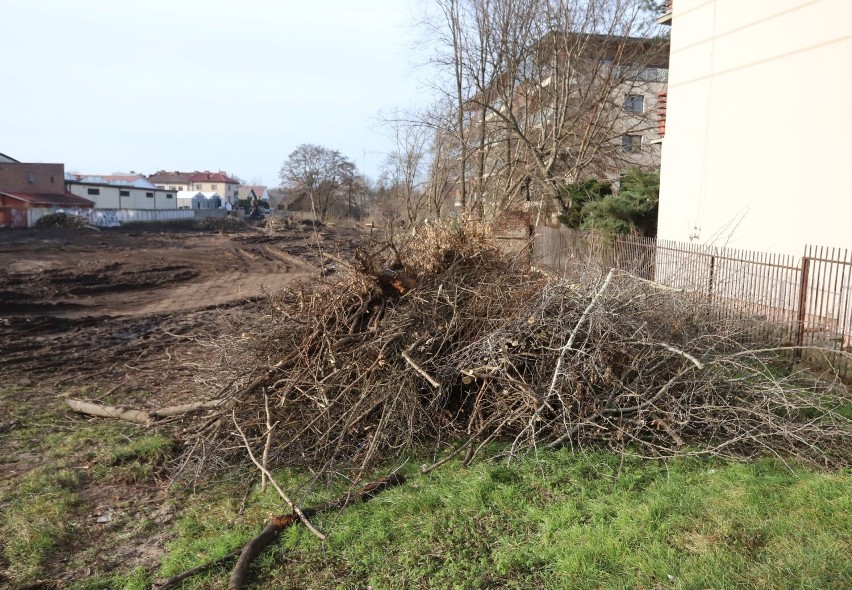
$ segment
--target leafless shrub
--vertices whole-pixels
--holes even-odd
[[[614,271],[587,281],[554,280],[537,273],[492,248],[486,228],[465,223],[455,228],[430,226],[407,243],[375,245],[360,252],[344,280],[318,288],[311,286],[274,296],[262,329],[232,341],[228,358],[253,358],[258,369],[240,375],[223,410],[196,426],[191,435],[219,458],[245,459],[230,422],[235,419],[257,450],[265,449],[269,464],[305,465],[319,470],[342,464],[365,468],[387,455],[427,447],[472,461],[493,441],[508,443],[506,453],[519,454],[546,447],[593,445],[651,456],[706,454],[740,458],[769,453],[822,465],[849,464],[852,457],[852,425],[835,410],[852,402],[848,389],[803,371],[791,372],[779,350],[750,340],[747,320],[719,318],[705,300]]]

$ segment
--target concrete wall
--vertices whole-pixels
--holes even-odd
[[[85,218],[90,224],[101,227],[113,227],[130,222],[163,222],[181,220],[190,220],[196,218],[196,214],[191,211],[171,209],[158,210],[104,209],[89,209],[61,208],[63,212]],[[36,222],[42,217],[56,213],[59,208],[5,208],[0,216],[0,227],[34,227]]]
[[[666,136],[663,141],[659,238],[796,254],[801,254],[805,243],[847,247],[852,241],[852,191],[845,175],[852,161],[852,110],[852,2],[845,0],[675,0],[672,25]]]

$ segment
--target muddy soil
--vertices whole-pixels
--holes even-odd
[[[130,228],[65,230],[0,230],[0,387],[52,399],[73,396],[141,408],[153,408],[213,398],[234,369],[210,343],[261,328],[269,296],[299,282],[314,282],[335,269],[323,265],[317,246],[346,258],[364,239],[358,228],[323,228],[317,231],[301,225],[267,228],[248,226],[219,231],[201,230],[194,226],[154,225]],[[82,507],[79,526],[92,528],[86,516],[100,505],[120,503],[128,514],[156,514],[167,495],[163,479],[117,490],[83,486],[78,492],[88,506]],[[143,552],[121,565],[154,567],[162,554],[164,539],[119,539],[94,534],[84,546],[68,548],[69,554],[125,555]],[[11,430],[1,437],[0,489],[38,464],[38,458],[28,456]],[[50,587],[61,587],[86,577],[86,571],[68,572],[59,558]],[[19,424],[14,399],[10,398],[0,425],[0,433]],[[68,412],[54,419],[68,427],[85,418]],[[0,556],[0,587],[3,578]]]
[[[156,366],[162,377],[145,376],[148,391],[179,390],[168,372],[180,368],[171,356],[198,348],[193,339],[201,333],[232,329],[268,294],[277,292],[297,281],[315,280],[322,271],[316,240],[330,251],[346,254],[358,244],[362,236],[356,228],[324,228],[317,233],[301,225],[283,226],[273,230],[251,227],[228,233],[154,226],[92,230],[7,230],[0,234],[0,381],[55,380],[71,381],[77,378],[111,383],[134,372],[130,365],[143,369],[148,365]]]

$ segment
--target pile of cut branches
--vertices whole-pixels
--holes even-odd
[[[220,217],[208,217],[195,222],[196,227],[201,230],[225,232],[237,232],[249,230],[249,226],[245,221],[241,215],[234,214]]]
[[[849,464],[852,457],[852,426],[835,410],[851,402],[848,389],[788,368],[789,360],[776,347],[748,340],[749,321],[718,313],[703,299],[615,271],[584,272],[582,281],[548,278],[492,247],[486,229],[467,223],[459,227],[430,226],[405,243],[374,245],[359,252],[345,277],[332,284],[302,288],[274,297],[263,330],[229,342],[228,358],[253,359],[254,370],[242,374],[229,390],[228,399],[185,434],[216,456],[244,459],[236,426],[269,465],[304,465],[323,470],[342,463],[364,469],[387,455],[409,449],[434,448],[441,462],[455,456],[469,463],[497,440],[508,444],[506,453],[522,453],[545,447],[593,445],[652,456],[698,453],[743,457],[766,453],[794,456],[816,464]]]
[[[77,230],[82,229],[88,226],[91,227],[85,218],[77,215],[60,212],[58,213],[50,214],[43,216],[36,221],[35,226],[36,229],[70,229]]]

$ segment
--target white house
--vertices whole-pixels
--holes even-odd
[[[852,110],[852,0],[673,0],[671,13],[660,19],[671,24],[671,51],[664,137],[662,141],[660,210],[658,233],[659,238],[801,255],[805,244],[849,247],[852,243],[852,197],[845,175],[852,163]]]

